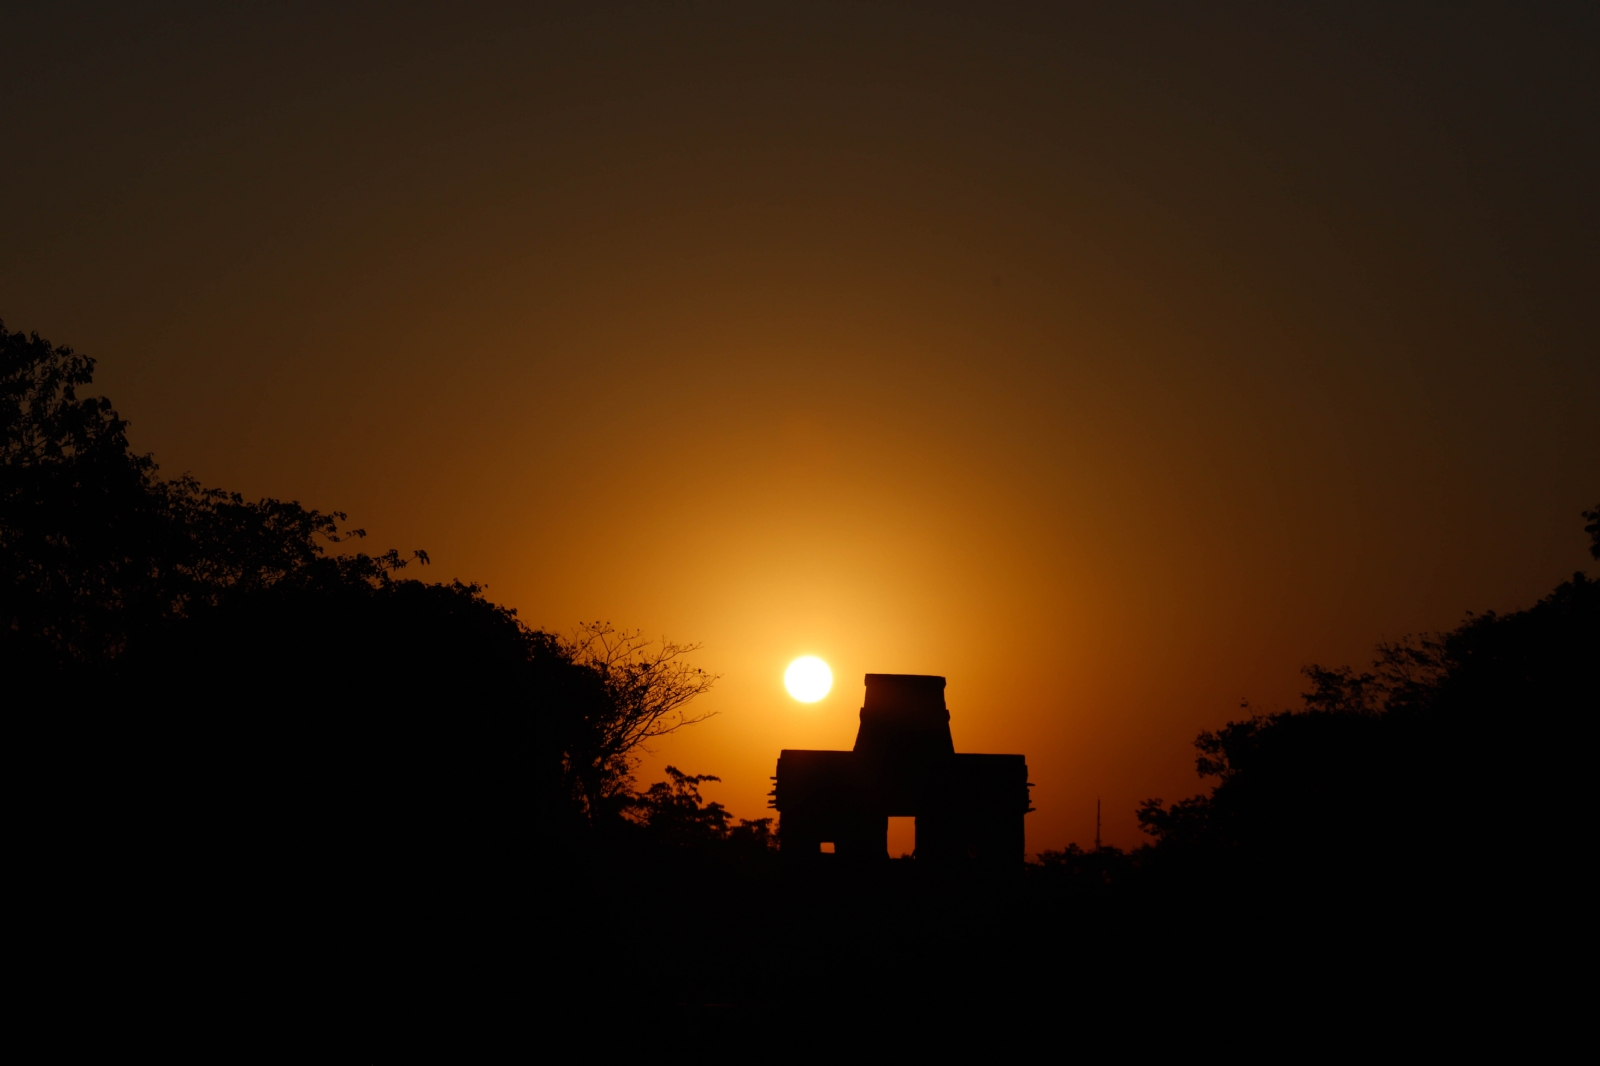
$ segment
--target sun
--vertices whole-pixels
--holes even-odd
[[[785,686],[792,697],[801,702],[812,703],[824,698],[832,688],[832,672],[825,662],[815,656],[804,656],[793,661],[786,670],[784,677]]]

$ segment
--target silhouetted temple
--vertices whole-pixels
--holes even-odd
[[[780,813],[780,840],[786,857],[818,855],[829,845],[841,861],[866,862],[887,858],[888,818],[899,816],[915,817],[915,855],[919,863],[1021,864],[1025,859],[1024,816],[1031,810],[1025,756],[955,753],[944,696],[945,677],[918,675],[868,674],[857,739],[853,751],[781,750],[773,802]]]

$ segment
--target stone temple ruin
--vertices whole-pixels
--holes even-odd
[[[1020,865],[1025,859],[1024,816],[1031,810],[1025,756],[955,753],[944,696],[945,677],[920,675],[868,674],[859,728],[853,751],[783,749],[778,760],[773,806],[779,811],[781,848],[786,859],[820,861],[831,850],[837,862],[860,865],[887,860],[888,818],[905,816],[915,817],[915,858],[918,864],[1004,866]]]

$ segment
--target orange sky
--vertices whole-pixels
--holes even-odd
[[[1136,802],[1197,792],[1190,741],[1248,699],[1270,709],[1294,698],[1302,662],[1362,662],[1374,640],[1455,624],[1465,609],[1524,607],[1586,560],[1579,516],[1600,486],[1596,14],[1579,6],[1532,15],[1458,4],[1308,13],[1273,7],[1054,15],[984,4],[982,18],[931,5],[690,5],[421,13],[399,5],[126,15],[117,7],[5,17],[7,163],[0,175],[0,317],[98,357],[100,383],[168,473],[349,512],[377,549],[426,547],[435,579],[477,579],[530,623],[562,629],[589,618],[705,644],[695,661],[723,677],[704,705],[718,716],[661,746],[653,761],[724,778],[709,794],[757,817],[780,747],[849,747],[866,671],[945,674],[958,750],[1026,753],[1035,787],[1029,849],[1090,841],[1099,795],[1109,843],[1137,844]],[[783,666],[807,652],[833,665],[835,693],[809,708],[783,694]]]

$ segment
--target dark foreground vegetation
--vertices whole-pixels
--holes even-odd
[[[414,1050],[421,1039],[514,1039],[542,1047],[554,1031],[612,1050],[630,1033],[661,1041],[746,1035],[760,1041],[901,1025],[1018,1036],[1059,1025],[1178,1035],[1245,1010],[1312,1020],[1305,1048],[1389,1022],[1463,1012],[1539,955],[1576,934],[1561,918],[1585,881],[1589,721],[1599,706],[1600,591],[1580,572],[1526,611],[1473,616],[1452,632],[1381,647],[1370,672],[1312,667],[1302,707],[1246,716],[1197,739],[1206,794],[1138,812],[1151,841],[1139,850],[1051,850],[1012,876],[975,878],[897,860],[870,871],[784,867],[770,819],[740,820],[699,794],[707,778],[679,773],[641,790],[632,775],[642,744],[696,721],[692,701],[715,680],[685,662],[693,647],[651,642],[596,622],[565,636],[530,629],[473,585],[413,580],[426,554],[363,554],[344,516],[162,478],[106,400],[77,395],[92,380],[90,359],[0,327],[0,651],[17,804],[15,865],[44,998],[85,1025],[193,1041],[213,1025],[264,1042],[323,1026],[350,1050]],[[1600,559],[1600,507],[1586,526]]]

